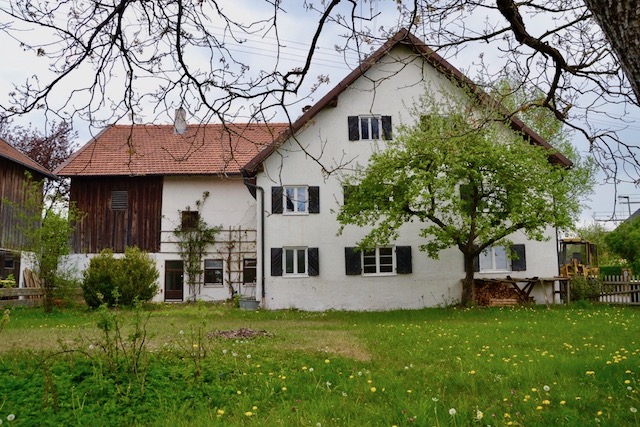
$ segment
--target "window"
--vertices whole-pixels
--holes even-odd
[[[272,213],[277,214],[306,214],[304,213],[315,214],[320,213],[320,191],[318,186],[285,186],[283,187],[272,187]]]
[[[204,281],[205,285],[223,285],[223,261],[219,259],[206,259],[204,262]]]
[[[271,276],[319,276],[319,263],[318,248],[294,247],[287,247],[283,248],[271,248]]]
[[[307,187],[284,187],[283,195],[284,197],[283,204],[284,208],[283,209],[284,213],[306,213],[308,210],[308,191]]]
[[[256,279],[257,275],[257,259],[243,259],[243,284],[248,285],[252,284],[255,285],[257,281]]]
[[[111,210],[127,210],[128,206],[128,191],[124,190],[124,191],[115,190],[117,191],[112,191],[111,198]]]
[[[402,274],[408,274],[412,273],[412,259],[410,246],[398,246],[390,247],[378,247],[372,250],[362,252],[353,247],[345,247],[345,270],[347,275],[379,275]]]
[[[284,248],[284,275],[300,275],[307,274],[307,257],[306,248]]]
[[[181,230],[193,230],[197,227],[200,217],[198,211],[181,211]]]
[[[392,128],[391,123],[391,116],[365,115],[360,116],[348,116],[348,124],[349,140],[377,140],[381,139],[390,140]]]
[[[501,246],[491,246],[485,249],[475,261],[475,271],[484,272],[497,272],[522,271],[526,271],[526,253],[524,244],[515,244],[509,247]]]
[[[505,246],[491,246],[482,251],[479,258],[481,272],[490,271],[510,271],[511,269],[510,262]]]
[[[363,252],[363,274],[373,274],[394,273],[394,265],[393,248],[389,247],[379,247],[373,250]]]

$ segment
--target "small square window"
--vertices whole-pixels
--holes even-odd
[[[206,259],[204,262],[204,281],[205,285],[219,285],[223,284],[223,260],[217,259]]]
[[[376,249],[362,252],[362,258],[363,274],[393,274],[395,271],[395,259],[393,251],[393,247],[377,247]]]
[[[284,198],[283,203],[284,208],[283,213],[308,213],[308,187],[304,186],[285,186],[283,193]]]
[[[197,228],[200,217],[198,211],[181,211],[181,230],[193,230]]]

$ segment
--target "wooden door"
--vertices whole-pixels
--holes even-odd
[[[184,278],[183,261],[172,260],[165,262],[165,301],[183,301],[184,287]]]

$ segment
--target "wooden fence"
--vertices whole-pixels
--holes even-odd
[[[640,305],[640,277],[634,276],[605,276],[602,280],[602,291],[598,301],[605,303],[614,304]]]
[[[43,302],[43,288],[0,288],[0,307],[13,306],[40,306]]]

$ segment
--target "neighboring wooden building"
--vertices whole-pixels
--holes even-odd
[[[121,254],[128,246],[136,246],[152,255],[161,274],[161,291],[156,300],[180,301],[187,298],[183,266],[176,243],[175,229],[183,225],[187,218],[201,218],[211,226],[222,226],[223,231],[217,236],[218,243],[210,248],[205,260],[206,272],[199,299],[226,299],[248,281],[255,284],[256,236],[256,220],[255,201],[245,185],[240,172],[241,167],[272,141],[287,126],[282,124],[224,125],[189,125],[184,133],[177,133],[172,125],[110,125],[84,146],[57,170],[58,175],[71,178],[71,200],[84,215],[73,237],[73,249],[79,270],[84,268],[90,256],[106,248]],[[206,191],[210,196],[201,208],[196,205]]]
[[[21,234],[13,203],[20,205],[24,203],[27,196],[27,186],[30,174],[32,180],[42,182],[45,178],[56,179],[55,175],[10,145],[0,138],[0,280],[11,274],[17,279],[19,275],[19,253],[24,243],[24,236]]]

